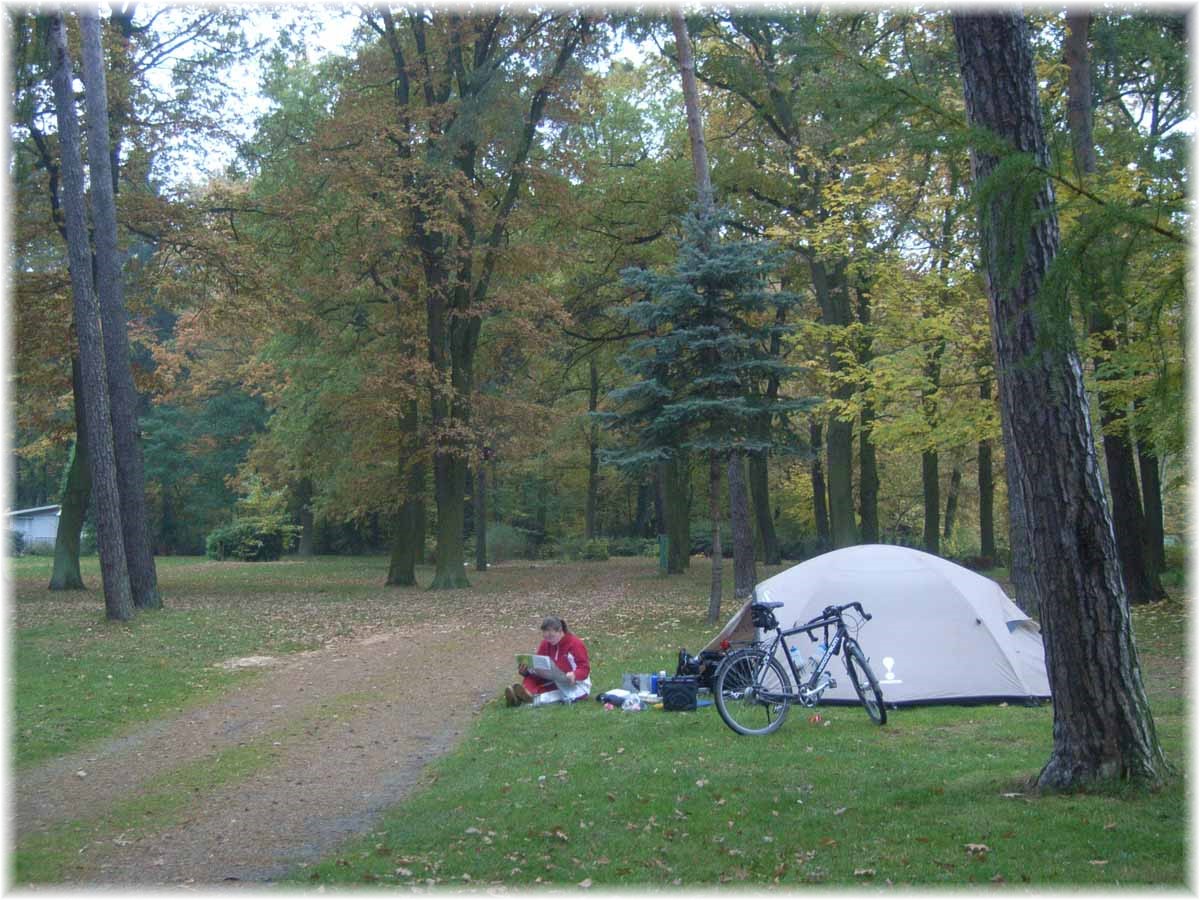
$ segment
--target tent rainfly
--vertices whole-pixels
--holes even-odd
[[[995,581],[928,553],[892,545],[861,545],[829,552],[785,570],[755,586],[753,599],[785,603],[774,612],[785,629],[815,618],[827,606],[859,601],[874,618],[862,625],[856,637],[870,661],[888,705],[957,704],[1010,701],[1035,702],[1050,697],[1040,627],[1014,604]],[[723,640],[746,640],[754,635],[747,602],[705,649],[718,650]],[[840,659],[829,668],[838,685],[825,693],[823,702],[858,702]],[[806,657],[814,651],[807,635],[799,633],[788,640]]]

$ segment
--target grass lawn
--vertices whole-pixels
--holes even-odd
[[[292,885],[580,885],[601,887],[806,884],[858,887],[1001,884],[1028,889],[1184,885],[1186,876],[1185,729],[1186,608],[1169,601],[1133,613],[1142,665],[1161,740],[1177,772],[1165,789],[1153,794],[1120,786],[1067,796],[1036,796],[1023,786],[1048,757],[1052,735],[1050,707],[988,706],[892,710],[887,727],[874,727],[860,708],[824,707],[819,724],[797,709],[773,736],[741,738],[725,727],[711,706],[687,713],[606,711],[595,702],[537,710],[490,704],[456,750],[429,768],[423,787],[366,835],[323,863],[295,872]],[[221,690],[234,677],[211,666],[227,657],[316,647],[338,635],[422,621],[445,595],[382,589],[386,559],[328,559],[260,565],[163,558],[158,569],[168,608],[125,625],[105,624],[98,593],[65,596],[44,591],[49,559],[14,560],[15,757],[18,767],[63,753]],[[505,568],[474,576],[475,589],[454,595],[469,621],[473,604],[494,617],[525,621],[527,609],[493,610],[496,597],[528,592],[571,619],[573,589],[583,581],[621,583],[629,603],[599,621],[574,613],[595,660],[593,682],[599,689],[620,685],[621,672],[672,669],[680,645],[694,651],[706,640],[707,566],[697,563],[685,577],[662,579],[650,559]],[[85,578],[96,581],[95,560],[85,563]]]

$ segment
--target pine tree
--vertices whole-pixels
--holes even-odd
[[[620,311],[647,335],[633,342],[620,363],[638,380],[607,395],[613,409],[599,415],[609,425],[634,437],[630,447],[606,453],[606,460],[631,469],[692,453],[727,461],[731,453],[758,453],[770,450],[775,439],[758,424],[767,416],[785,416],[810,407],[810,401],[768,396],[751,387],[773,375],[783,383],[795,370],[772,352],[772,339],[787,335],[792,330],[775,311],[799,304],[800,296],[773,288],[768,278],[782,263],[781,253],[770,242],[723,237],[724,214],[699,205],[684,220],[676,266],[666,274],[631,268],[622,273],[625,283],[644,297]]]

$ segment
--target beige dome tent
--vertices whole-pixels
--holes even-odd
[[[886,704],[966,703],[1040,700],[1050,696],[1039,626],[1025,615],[994,581],[935,556],[909,548],[887,545],[860,545],[827,553],[787,569],[755,586],[754,598],[785,603],[774,612],[785,630],[817,616],[824,607],[858,601],[874,618],[862,624],[857,637],[879,681]],[[747,603],[705,649],[717,650],[723,640],[744,640],[754,634]],[[829,667],[838,685],[825,693],[823,702],[858,702],[840,659]],[[815,646],[803,632],[788,639],[807,657]]]

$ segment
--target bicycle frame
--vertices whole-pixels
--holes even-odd
[[[807,706],[814,702],[813,695],[819,696],[830,684],[817,686],[829,663],[841,650],[846,631],[844,622],[838,617],[829,617],[806,623],[802,626],[786,629],[776,626],[775,635],[768,647],[768,656],[778,656],[780,646],[785,647],[782,656],[786,659],[796,688],[796,692],[786,695],[778,695],[761,690],[759,694],[766,701],[787,699],[798,700]],[[786,638],[801,633],[810,633],[821,626],[827,629],[832,625],[835,630],[832,640],[827,641],[827,647],[808,679],[802,682],[799,670],[792,655],[787,649]]]

